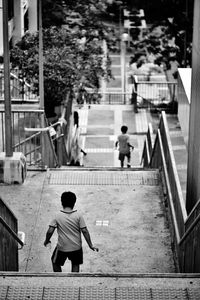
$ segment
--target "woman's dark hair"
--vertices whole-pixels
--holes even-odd
[[[73,192],[67,191],[69,192],[63,192],[61,196],[61,202],[63,207],[66,208],[64,207],[69,207],[73,209],[74,206],[76,201],[76,196]]]

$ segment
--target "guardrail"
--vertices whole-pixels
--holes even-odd
[[[164,184],[170,210],[170,216],[173,242],[175,251],[179,264],[180,271],[186,273],[196,273],[200,272],[200,238],[199,240],[200,232],[200,199],[196,204],[191,212],[187,215],[177,171],[173,152],[165,113],[162,111],[160,122],[155,141],[153,141],[151,133],[151,126],[149,126],[146,139],[145,139],[142,157],[142,163],[144,167],[159,168],[162,172],[164,180]]]
[[[161,102],[166,103],[175,100],[177,93],[177,83],[173,82],[166,82],[146,81],[139,81],[137,84],[137,91],[139,95],[143,98],[153,102],[153,104],[157,104]]]
[[[196,204],[193,209],[188,216],[188,217],[185,223],[185,232],[183,236],[182,236],[179,244],[180,250],[180,257],[181,265],[182,269],[180,270],[183,272],[194,273],[199,273],[200,271],[200,243],[199,239],[200,235],[200,199]]]
[[[173,224],[172,228],[172,237],[175,249],[176,254],[177,254],[180,267],[182,270],[181,261],[181,257],[180,248],[179,244],[181,239],[185,232],[185,223],[187,218],[187,214],[184,202],[181,188],[176,166],[170,138],[167,123],[165,112],[162,112],[159,126],[154,144],[152,151],[147,152],[151,147],[152,142],[150,138],[146,139],[145,141],[142,159],[143,167],[159,168],[162,172],[165,184],[166,194],[168,201],[170,210],[171,224]],[[145,158],[150,156],[149,161]]]
[[[59,155],[61,151],[59,146],[62,142],[63,134],[55,131],[55,135],[51,136],[50,132],[52,128],[60,124],[56,123],[54,125],[48,126],[45,118],[44,111],[40,110],[20,109],[22,110],[12,110],[12,127],[13,149],[14,152],[21,152],[25,155],[27,167],[45,168],[46,167],[55,167],[59,165]],[[5,114],[4,110],[0,110],[0,121],[1,125],[0,136],[0,151],[5,153]],[[42,119],[44,119],[45,128],[41,128]]]
[[[132,89],[135,103],[137,103],[138,108],[144,108],[152,110],[159,111],[164,110],[170,112],[177,110],[177,84],[175,81],[171,82],[166,80],[165,74],[156,76],[158,75],[153,76],[145,75],[135,75],[130,77],[131,81]]]
[[[63,109],[61,116],[57,122],[53,124],[48,124],[44,111],[40,109],[34,109],[30,106],[26,106],[26,109],[21,108],[19,109],[20,106],[13,107],[11,118],[12,124],[12,143],[14,152],[21,152],[25,155],[26,159],[27,168],[35,168],[46,169],[47,166],[53,168],[68,164],[71,149],[70,136],[70,127],[73,122],[71,115],[72,115],[72,99],[70,94],[67,94],[66,103]],[[5,152],[5,113],[3,108],[0,108],[0,152]]]
[[[144,81],[140,81],[132,85],[132,93],[112,92],[97,92],[99,93],[91,92],[87,92],[79,103],[80,105],[85,103],[89,105],[92,104],[122,105],[129,104],[133,104],[135,112],[139,109],[146,109],[151,110],[157,112],[161,112],[162,110],[166,111],[170,113],[177,111],[177,82],[158,82]]]
[[[87,94],[86,92],[83,100],[82,98],[82,103],[83,105],[85,101],[86,104],[103,104],[118,105],[131,104],[132,93],[114,92],[87,92]],[[79,104],[81,104],[80,102]]]

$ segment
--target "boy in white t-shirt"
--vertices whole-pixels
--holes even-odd
[[[130,143],[130,138],[128,134],[127,135],[128,127],[124,125],[121,128],[121,130],[122,134],[118,136],[118,138],[115,144],[115,147],[119,146],[119,158],[122,169],[124,166],[124,162],[126,156],[127,158],[127,167],[129,168],[132,166],[130,165],[131,155],[130,148],[134,149],[134,145],[133,147]]]
[[[47,246],[53,234],[55,229],[57,229],[58,239],[56,247],[52,255],[52,264],[54,272],[62,272],[61,266],[63,266],[67,258],[71,261],[71,267],[72,272],[79,272],[80,264],[84,263],[83,262],[83,255],[82,246],[81,233],[82,233],[89,247],[94,251],[98,251],[98,248],[94,247],[91,240],[90,235],[85,223],[84,219],[81,214],[78,213],[77,210],[74,210],[74,206],[76,201],[76,195],[70,191],[64,192],[61,196],[61,201],[63,208],[60,212],[58,212],[54,218],[50,223],[46,234],[46,238],[44,242],[44,246]]]

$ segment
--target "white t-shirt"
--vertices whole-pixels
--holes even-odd
[[[74,251],[79,250],[82,246],[81,233],[81,229],[85,227],[87,227],[83,218],[76,210],[69,211],[61,210],[55,217],[51,222],[49,225],[53,227],[57,228],[58,238],[57,244],[58,250],[66,252]]]
[[[120,153],[126,154],[130,152],[130,146],[129,148],[128,143],[130,143],[130,139],[128,134],[122,134],[118,136],[119,150]]]

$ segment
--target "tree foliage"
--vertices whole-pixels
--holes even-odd
[[[61,26],[64,24],[72,25],[72,23],[76,23],[81,26],[86,27],[87,24],[91,28],[97,28],[101,22],[101,16],[106,10],[109,3],[105,0],[86,0],[88,1],[80,0],[75,1],[71,0],[43,0],[43,27],[57,26]]]
[[[88,87],[99,88],[99,81],[101,77],[108,78],[111,76],[110,67],[110,61],[108,57],[106,57],[106,68],[103,68],[103,60],[105,56],[102,49],[102,41],[96,37],[82,35],[84,34],[79,31],[71,31],[65,28],[51,27],[43,30],[43,41],[44,47],[43,51],[44,61],[44,91],[45,109],[48,116],[52,114],[55,106],[60,104],[65,100],[67,92],[74,92],[79,88],[80,84],[84,84],[84,86]],[[11,62],[13,68],[17,67],[23,71],[23,77],[33,86],[33,90],[37,95],[39,92],[39,72],[38,33],[33,34],[27,33],[17,45],[11,50]]]

